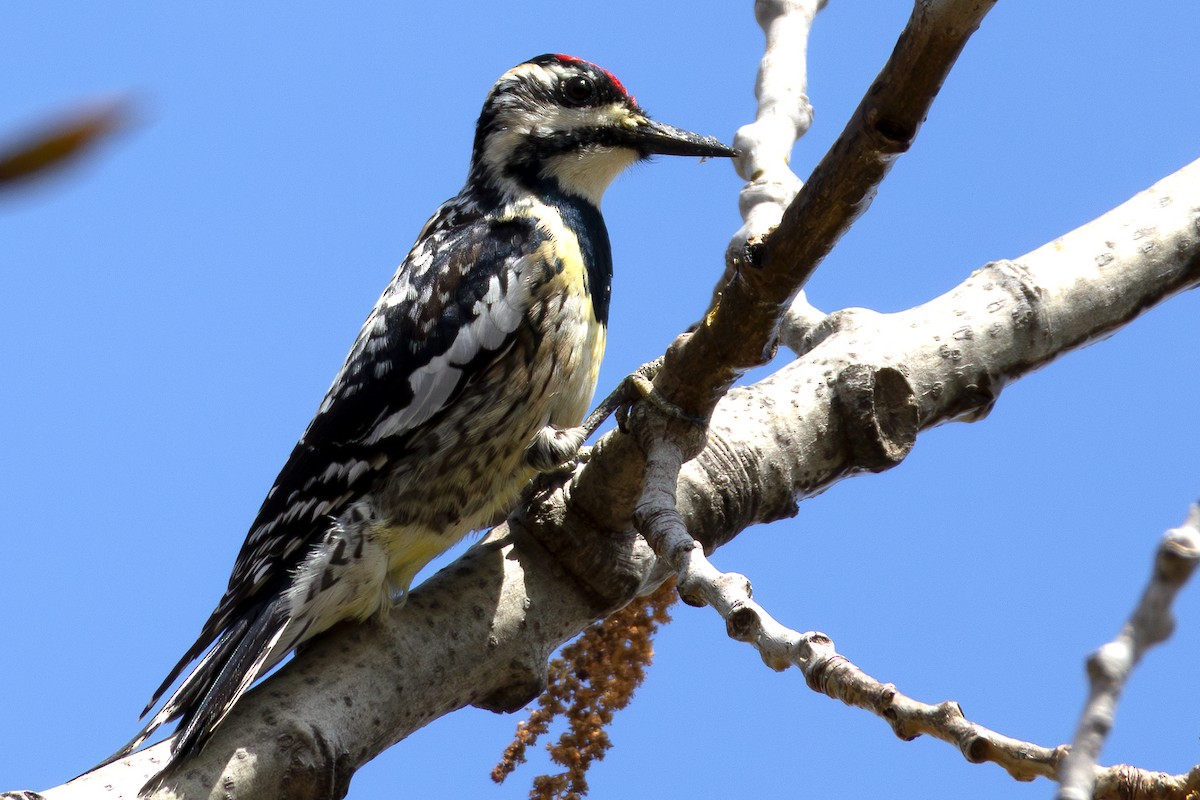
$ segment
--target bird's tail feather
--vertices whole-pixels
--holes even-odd
[[[244,618],[230,626],[217,640],[161,708],[125,746],[92,769],[97,769],[135,752],[161,725],[178,718],[182,721],[170,747],[174,758],[181,759],[198,751],[208,740],[217,726],[257,677],[275,665],[288,650],[275,648],[289,625],[284,602],[281,598],[265,604],[251,620]]]
[[[278,598],[266,605],[246,630],[222,664],[215,677],[205,681],[199,703],[191,702],[182,710],[180,726],[172,743],[172,756],[182,759],[198,751],[206,742],[237,701],[260,675],[275,665],[291,648],[277,649],[277,645],[287,629],[289,621],[284,598]]]

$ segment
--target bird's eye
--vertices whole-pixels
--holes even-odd
[[[575,104],[582,104],[587,102],[595,96],[595,86],[589,78],[582,76],[574,76],[563,80],[561,87],[561,93],[568,102]]]

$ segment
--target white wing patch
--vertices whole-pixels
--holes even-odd
[[[414,372],[409,381],[413,394],[413,400],[409,405],[383,418],[373,428],[363,439],[364,444],[373,444],[425,422],[444,405],[454,390],[462,371],[447,364],[448,359],[444,354]]]
[[[521,278],[535,257],[525,256],[508,265],[507,292],[499,276],[493,276],[482,299],[476,302],[472,310],[472,321],[460,329],[448,350],[413,372],[408,381],[414,398],[410,404],[380,419],[362,441],[369,445],[421,425],[443,408],[458,385],[465,367],[482,351],[498,351],[510,334],[517,330],[531,301],[528,282]]]

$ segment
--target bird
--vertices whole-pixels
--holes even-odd
[[[170,671],[141,714],[143,720],[190,665],[191,670],[134,738],[104,763],[127,756],[164,724],[178,720],[169,762],[175,764],[199,752],[250,685],[296,648],[339,622],[369,620],[402,603],[416,574],[431,559],[509,509],[531,477],[569,463],[588,434],[580,426],[595,389],[606,338],[612,275],[611,243],[600,210],[601,196],[621,171],[654,155],[734,157],[737,151],[715,140],[652,120],[614,75],[588,61],[561,54],[544,54],[509,69],[490,89],[477,122],[468,175],[461,192],[437,208],[369,314],[342,367],[261,505],[233,565],[227,588],[193,644]]]

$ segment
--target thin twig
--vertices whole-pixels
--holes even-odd
[[[1149,581],[1134,612],[1117,637],[1094,652],[1087,661],[1090,690],[1069,755],[1063,765],[1058,800],[1090,800],[1093,796],[1096,778],[1095,766],[1101,749],[1113,724],[1116,706],[1127,679],[1147,649],[1167,639],[1175,628],[1171,607],[1177,593],[1191,576],[1200,560],[1200,504],[1194,504],[1183,526],[1165,532],[1157,551]]]
[[[829,636],[813,631],[802,633],[782,625],[751,597],[752,587],[744,575],[720,572],[707,560],[698,544],[687,545],[672,523],[665,526],[658,544],[671,558],[682,586],[681,594],[690,605],[711,605],[725,620],[729,637],[754,645],[766,665],[777,671],[798,667],[811,689],[848,705],[866,710],[887,721],[897,736],[908,741],[925,734],[954,745],[970,763],[994,762],[1016,780],[1028,781],[1041,776],[1053,780],[1068,772],[1065,764],[1071,749],[1064,745],[1051,748],[1009,737],[966,719],[956,701],[928,704],[902,694],[894,685],[876,680],[839,653]],[[1150,630],[1161,630],[1163,601],[1170,599],[1200,558],[1200,511],[1196,506],[1184,527],[1169,532],[1156,560],[1155,577],[1144,601],[1131,625]],[[1200,792],[1200,766],[1183,775],[1171,775],[1124,765],[1100,768],[1091,760],[1084,760],[1081,768],[1087,772],[1097,800],[1135,797],[1141,800],[1185,800]],[[673,455],[670,448],[653,448],[649,459],[654,468],[668,468]],[[1071,796],[1093,798],[1090,788],[1087,794]],[[658,519],[669,518],[669,513],[659,513]]]
[[[754,122],[742,126],[735,135],[734,144],[741,154],[734,164],[739,175],[748,182],[739,193],[739,209],[745,223],[734,235],[730,244],[731,261],[737,261],[749,243],[759,242],[778,225],[785,209],[791,203],[803,183],[789,167],[792,146],[810,129],[813,114],[807,93],[807,56],[809,35],[816,13],[824,3],[813,0],[756,0],[755,15],[765,34],[766,45],[755,85],[757,108]]]

